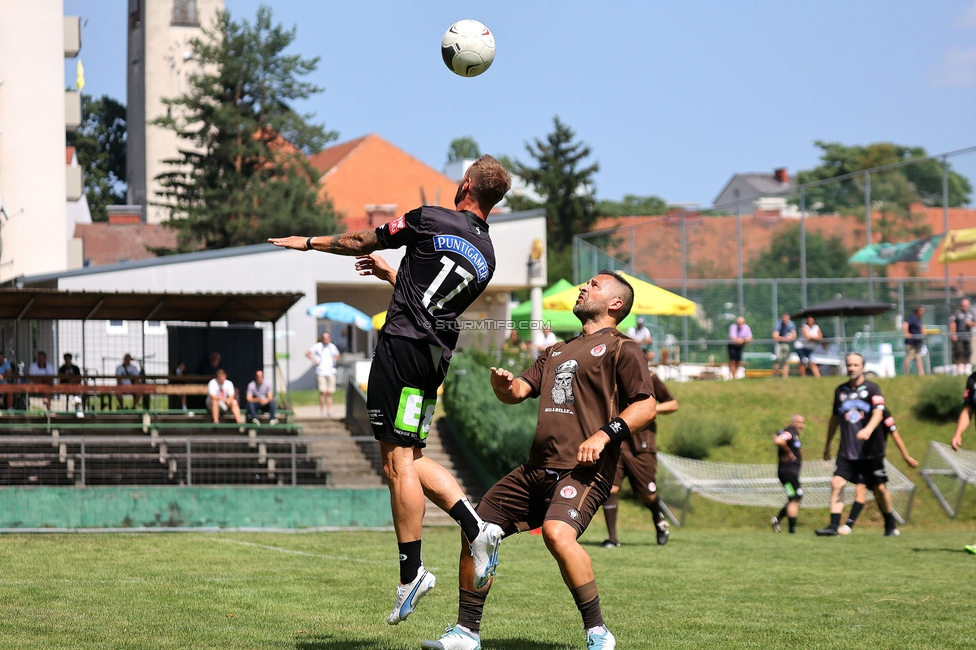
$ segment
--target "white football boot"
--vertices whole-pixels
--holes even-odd
[[[395,605],[387,620],[388,624],[395,625],[404,620],[413,612],[419,600],[436,586],[436,579],[434,575],[426,570],[421,566],[416,577],[411,583],[398,585]]]
[[[434,640],[427,640],[422,642],[421,648],[425,650],[481,650],[480,636],[466,631],[459,626],[447,629],[440,639]]]
[[[498,561],[498,548],[504,535],[503,530],[497,525],[481,521],[479,534],[470,544],[469,548],[474,561],[474,588],[479,589],[484,587],[496,573]]]
[[[586,637],[587,643],[587,650],[615,650],[615,638],[613,634],[604,627],[604,633],[588,632]]]

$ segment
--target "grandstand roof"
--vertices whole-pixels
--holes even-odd
[[[303,297],[302,293],[174,293],[106,292],[83,292],[61,291],[54,289],[26,288],[22,289],[0,288],[0,319],[47,320],[103,320],[225,322],[275,322]]]

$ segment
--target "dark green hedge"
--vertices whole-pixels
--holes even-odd
[[[490,385],[488,360],[481,355],[459,353],[454,355],[449,373],[444,384],[443,403],[446,415],[454,433],[462,438],[463,444],[496,480],[526,461],[536,427],[538,402],[533,398],[516,405],[503,404],[495,397]]]
[[[917,393],[917,400],[913,407],[913,413],[917,419],[943,423],[955,422],[962,410],[962,397],[965,387],[966,378],[962,377],[944,376],[925,377]]]

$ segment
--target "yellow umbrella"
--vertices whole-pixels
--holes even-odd
[[[382,329],[386,319],[387,311],[382,311],[372,317],[372,322],[375,329],[378,330]]]
[[[645,315],[684,316],[690,316],[695,314],[697,305],[692,301],[644,281],[624,273],[619,273],[631,284],[635,292],[635,298],[632,313]],[[580,291],[576,286],[543,299],[543,309],[571,310],[576,303]]]

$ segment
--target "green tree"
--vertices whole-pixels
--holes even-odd
[[[108,95],[96,99],[82,94],[82,123],[76,131],[67,133],[67,145],[75,147],[79,163],[84,172],[85,191],[93,221],[107,221],[107,205],[125,204],[126,198],[126,107]]]
[[[283,53],[295,38],[295,32],[272,24],[271,8],[260,6],[254,23],[232,21],[228,12],[220,12],[212,26],[204,29],[204,37],[190,42],[201,71],[189,78],[189,91],[181,97],[164,100],[169,115],[153,122],[175,132],[181,140],[180,156],[166,161],[170,169],[158,177],[163,188],[161,203],[172,211],[168,224],[179,231],[177,252],[247,245],[292,232],[335,232],[339,221],[330,203],[317,200],[319,173],[308,163],[307,154],[319,150],[337,135],[292,108],[294,103],[322,90],[301,79],[315,70],[318,60]]]
[[[800,278],[800,225],[796,224],[780,230],[771,238],[769,247],[750,260],[747,265],[747,277],[760,278]],[[841,239],[837,237],[824,238],[821,234],[807,230],[806,237],[807,277],[818,278],[837,278],[860,277],[859,271],[847,262],[854,251],[846,247]]]
[[[475,160],[481,157],[480,149],[476,141],[470,136],[465,136],[452,140],[449,146],[447,162],[455,162],[461,160]]]
[[[937,160],[926,160],[896,168],[871,174],[871,189],[872,211],[879,215],[879,228],[882,241],[894,241],[910,237],[919,237],[931,234],[922,216],[911,212],[910,204],[942,205],[942,163]],[[901,146],[890,143],[877,143],[865,146],[851,146],[816,140],[815,145],[822,150],[821,165],[797,174],[798,184],[828,179],[862,170],[926,157],[925,148]],[[812,212],[850,214],[864,218],[865,180],[862,175],[849,179],[826,184],[806,190],[806,205]],[[973,188],[968,179],[949,168],[948,180],[948,202],[951,207],[967,204]]]
[[[641,196],[628,194],[623,197],[622,201],[601,200],[598,204],[597,209],[600,215],[621,217],[630,216],[643,216],[666,215],[668,211],[668,203],[658,196]]]
[[[544,199],[544,204],[547,214],[549,248],[559,251],[568,248],[575,234],[589,230],[598,216],[594,194],[593,176],[599,169],[598,163],[587,165],[583,161],[591,155],[591,149],[582,142],[573,142],[576,133],[556,116],[553,120],[555,129],[543,140],[536,138],[533,144],[526,143],[526,149],[537,165],[533,168],[516,160],[514,172],[535,189]],[[523,197],[521,202],[525,204],[517,207],[508,201],[513,210],[536,206]]]

